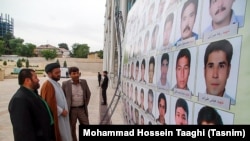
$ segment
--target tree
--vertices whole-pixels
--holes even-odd
[[[12,53],[11,46],[10,48],[9,40],[14,39],[14,35],[12,33],[8,32],[4,35],[3,39],[4,41],[4,47],[5,53],[3,54],[11,55]]]
[[[66,59],[63,64],[63,68],[64,66],[66,69],[67,65]]]
[[[9,50],[11,54],[18,54],[18,51],[21,50],[19,49],[23,47],[23,44],[24,40],[20,38],[12,38],[14,39],[10,39],[9,42],[9,49],[11,50]]]
[[[0,56],[4,54],[5,53],[4,42],[3,40],[0,40]]]
[[[68,45],[65,43],[62,43],[58,44],[59,48],[63,48],[67,50],[69,50]]]
[[[45,57],[46,60],[48,60],[56,58],[57,56],[56,50],[55,49],[53,50],[45,50],[41,51],[42,56]]]
[[[5,67],[7,65],[7,61],[4,61],[3,64]]]
[[[25,43],[27,44],[23,45],[17,49],[17,54],[21,56],[29,57],[33,57],[34,55],[34,51],[36,47],[35,45],[30,43]]]
[[[29,60],[27,58],[26,63],[26,68],[29,68]]]
[[[87,57],[89,53],[89,46],[86,44],[80,44],[76,43],[72,46],[73,52],[73,57],[80,58],[87,58]]]
[[[20,68],[24,65],[22,65],[22,60],[20,59],[18,59],[16,64],[18,68]]]
[[[101,51],[97,51],[98,57],[101,59],[103,59],[103,50],[99,50]]]

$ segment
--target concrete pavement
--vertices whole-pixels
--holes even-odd
[[[88,108],[89,110],[89,116],[90,124],[92,125],[107,124],[111,125],[118,124],[124,124],[123,120],[121,98],[111,118],[109,117],[108,117],[104,119],[103,116],[105,115],[106,111],[108,108],[115,91],[115,89],[113,89],[110,85],[107,91],[107,95],[108,105],[106,106],[101,105],[101,99],[100,89],[98,85],[98,83],[97,76],[82,76],[82,78],[86,79],[92,94]],[[4,81],[0,81],[0,119],[1,117],[0,124],[0,141],[14,141],[12,127],[8,111],[8,107],[9,101],[13,95],[19,87],[17,79],[4,79]],[[41,85],[48,78],[44,77],[39,77]],[[63,81],[69,79],[67,78],[61,78],[60,83]]]

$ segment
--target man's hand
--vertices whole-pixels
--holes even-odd
[[[68,112],[67,110],[63,109],[62,115],[65,117],[67,116]]]

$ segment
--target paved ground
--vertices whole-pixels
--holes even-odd
[[[98,86],[97,76],[82,76],[82,78],[86,79],[90,88],[91,92],[92,93],[90,102],[88,107],[89,109],[89,114],[90,124],[94,125],[103,124],[110,124],[108,125],[115,124],[123,124],[123,119],[121,107],[122,107],[121,102],[119,99],[119,103],[111,117],[103,118],[104,115],[110,115],[105,113],[108,113],[106,112],[109,107],[110,103],[115,91],[111,86],[108,88],[107,95],[108,101],[109,101],[107,106],[104,106],[100,105],[101,101],[100,93],[100,89]],[[18,79],[4,79],[4,81],[0,81],[0,141],[14,141],[13,136],[12,127],[9,116],[8,109],[8,104],[10,99],[19,87],[17,80]],[[46,79],[46,77],[40,77],[40,84],[42,84]],[[68,78],[61,78],[60,83],[65,80]]]

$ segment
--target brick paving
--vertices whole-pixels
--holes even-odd
[[[88,108],[89,110],[89,114],[90,124],[93,125],[114,125],[123,124],[123,119],[121,107],[122,107],[121,102],[121,100],[119,100],[118,104],[111,118],[109,115],[111,115],[106,111],[109,107],[110,103],[115,91],[115,89],[110,86],[109,87],[107,91],[107,95],[108,105],[106,106],[101,105],[101,98],[100,89],[98,85],[98,83],[97,76],[82,76],[82,78],[86,79],[90,88],[92,94]],[[0,141],[12,141],[14,140],[13,136],[12,127],[10,120],[8,111],[8,107],[9,101],[13,95],[19,87],[17,80],[18,79],[5,79],[2,81],[0,81],[0,119],[1,117],[0,124]],[[48,78],[44,77],[39,77],[41,85]],[[60,83],[68,78],[61,78]],[[107,114],[106,118],[102,117]]]

